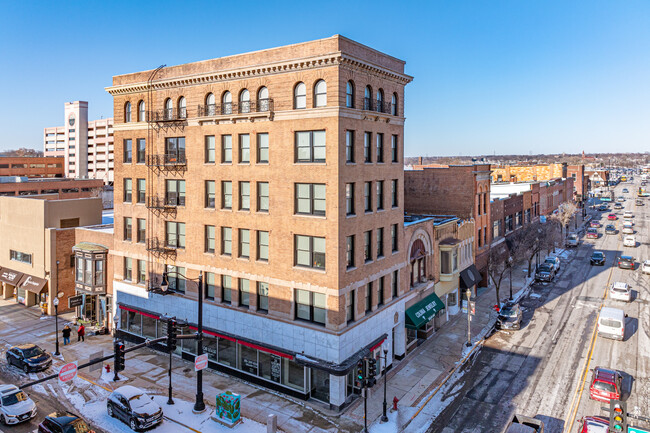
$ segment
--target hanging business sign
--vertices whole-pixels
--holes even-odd
[[[68,298],[68,307],[70,308],[74,308],[83,305],[83,295],[75,295],[77,296],[72,296]]]

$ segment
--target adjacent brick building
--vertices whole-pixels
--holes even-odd
[[[60,157],[0,157],[0,176],[12,176],[34,178],[60,178],[64,177],[64,158]]]
[[[55,195],[60,199],[66,199],[96,197],[100,196],[103,188],[104,184],[101,180],[87,179],[32,179],[24,177],[18,177],[11,176],[7,177],[0,177],[0,196],[12,196]]]

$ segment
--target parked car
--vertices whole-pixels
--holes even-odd
[[[629,193],[629,190],[627,188],[623,188],[622,192],[625,193]]]
[[[586,232],[586,237],[589,238],[597,239],[598,237],[598,230],[594,228],[588,228]]]
[[[609,220],[617,220],[617,218],[616,214],[612,213],[610,213],[607,218]]]
[[[624,269],[634,269],[634,258],[630,256],[620,256],[617,263],[619,268]]]
[[[631,302],[631,290],[628,284],[624,282],[614,282],[610,287],[609,292],[610,298],[613,299],[627,302]]]
[[[556,273],[559,272],[561,264],[560,259],[557,257],[548,257],[545,259],[545,263],[551,264],[553,266]]]
[[[596,416],[587,416],[580,419],[578,433],[608,433],[609,429],[609,423],[608,419],[602,417]]]
[[[38,433],[95,433],[95,431],[91,429],[85,421],[75,414],[68,412],[55,412],[50,414],[38,425]]]
[[[11,425],[20,423],[32,419],[37,413],[37,409],[35,404],[28,396],[25,392],[14,385],[8,384],[0,385],[0,424],[5,425]]]
[[[629,219],[634,217],[634,215],[632,211],[625,211],[623,215],[624,218]]]
[[[589,225],[593,228],[599,228],[601,227],[601,223],[600,222],[596,220],[592,220]]]
[[[598,251],[594,251],[590,259],[590,263],[593,267],[593,265],[603,266],[605,263],[605,256],[603,252]]]
[[[565,242],[565,247],[569,248],[570,247],[578,247],[579,245],[579,238],[577,234],[569,234]]]
[[[623,377],[618,371],[601,367],[594,367],[592,377],[590,388],[590,399],[608,403],[612,400],[619,400],[622,393],[622,383]]]
[[[520,329],[522,317],[522,313],[519,304],[515,303],[508,303],[500,309],[497,319],[497,329]]]
[[[555,276],[555,271],[553,266],[547,263],[543,263],[537,268],[535,276],[536,281],[544,281],[548,282],[552,281]]]
[[[650,274],[650,260],[645,260],[641,265],[641,272],[645,274]]]
[[[150,397],[142,390],[133,386],[127,385],[114,390],[109,396],[107,402],[107,412],[109,416],[115,417],[128,425],[134,431],[145,429],[158,424],[162,422],[163,416],[163,412],[160,406],[153,401],[153,397]]]
[[[609,235],[613,235],[617,234],[617,230],[614,224],[608,224],[605,229],[605,233]]]
[[[629,247],[636,247],[636,243],[635,236],[633,235],[626,235],[623,240],[623,245]]]
[[[22,344],[24,345],[13,346],[6,352],[6,356],[8,363],[22,369],[26,373],[45,370],[51,366],[52,362],[52,357],[46,352],[38,346],[34,344]]]

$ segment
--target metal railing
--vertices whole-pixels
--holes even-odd
[[[158,253],[170,253],[175,252],[177,248],[172,246],[169,246],[165,240],[157,238],[148,238],[146,243],[147,247],[147,251]]]
[[[169,154],[148,155],[147,160],[147,166],[161,167],[162,166],[183,166],[187,165],[187,162],[185,153],[173,153]]]
[[[396,113],[395,108],[395,104],[387,101],[381,100],[374,100],[371,98],[365,98],[364,96],[363,103],[363,109],[369,111],[373,111],[382,113],[391,114]]]
[[[273,111],[273,99],[261,99],[254,101],[245,101],[237,103],[226,103],[219,105],[215,104],[201,105],[198,106],[198,116],[201,117],[223,115],[242,114],[249,113],[268,112]]]
[[[179,205],[178,200],[170,200],[169,198],[162,196],[148,196],[146,202],[147,208],[154,209],[163,209],[161,210],[170,209],[174,209]]]
[[[187,119],[187,110],[184,106],[180,108],[172,108],[159,110],[147,111],[147,121],[152,122],[159,122],[176,121],[183,120]]]

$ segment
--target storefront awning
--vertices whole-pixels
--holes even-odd
[[[4,282],[16,286],[24,274],[13,270],[8,268],[0,268],[0,282]]]
[[[482,276],[474,264],[472,264],[467,268],[460,272],[460,288],[463,289],[471,288],[477,284],[482,280]]]
[[[40,293],[47,283],[47,280],[37,277],[32,276],[27,274],[23,274],[23,276],[17,286],[19,288],[38,294]]]
[[[437,312],[445,308],[444,304],[438,296],[434,293],[432,293],[406,310],[406,322],[405,326],[410,329],[418,329],[431,320]]]

